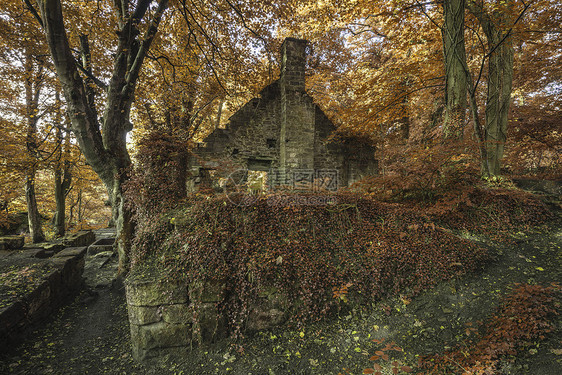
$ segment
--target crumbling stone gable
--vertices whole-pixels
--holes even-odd
[[[305,74],[307,41],[299,39],[287,38],[281,48],[281,77],[263,89],[258,96],[247,103],[231,117],[225,129],[216,129],[205,139],[204,144],[195,149],[195,168],[214,169],[228,163],[232,168],[267,171],[273,169],[286,174],[296,170],[337,170],[339,179],[339,187],[348,185],[366,175],[377,173],[377,164],[374,158],[374,148],[358,141],[348,140],[344,142],[330,141],[330,135],[337,129],[334,125],[306,92],[305,87]]]

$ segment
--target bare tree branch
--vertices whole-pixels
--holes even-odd
[[[155,36],[163,14],[168,4],[168,0],[161,0],[154,16],[135,57],[132,65],[127,73],[125,78],[126,82],[125,86],[123,88],[122,92],[125,96],[129,92],[131,92],[139,74],[141,66]]]
[[[43,21],[41,18],[41,17],[37,11],[33,6],[29,0],[24,0],[26,7],[32,14],[36,19],[42,28],[43,28]]]

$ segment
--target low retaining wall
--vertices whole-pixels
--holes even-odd
[[[86,247],[74,247],[64,249],[42,263],[51,270],[42,277],[42,281],[32,290],[7,306],[0,309],[0,351],[5,349],[20,338],[26,328],[50,315],[66,299],[77,292],[82,285],[82,274],[84,270]]]
[[[31,243],[23,246],[23,249],[31,250],[38,249],[43,249],[44,251],[37,256],[39,257],[46,258],[50,257],[66,248],[87,246],[91,244],[95,241],[95,233],[90,230],[82,230],[75,233],[69,234],[62,238],[51,242],[35,243]]]
[[[0,250],[10,250],[21,249],[24,245],[24,236],[21,236],[13,235],[11,236],[4,236],[0,237]]]
[[[65,247],[78,247],[87,246],[91,244],[95,241],[95,233],[90,230],[82,230],[75,233],[71,234],[65,236],[62,242]]]
[[[141,361],[166,355],[180,356],[197,344],[208,344],[227,336],[227,319],[219,312],[218,305],[223,301],[225,286],[220,283],[192,284],[137,279],[126,281],[126,290],[133,356],[137,360]],[[284,322],[286,318],[287,299],[282,297],[275,288],[269,288],[259,295],[259,302],[252,308],[245,328],[250,331],[269,329]]]

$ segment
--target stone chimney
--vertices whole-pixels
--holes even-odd
[[[290,38],[286,38],[281,47],[281,73],[280,77],[282,83],[288,91],[305,91],[305,77],[306,55],[306,49],[308,41],[302,39]]]
[[[314,166],[315,108],[311,98],[305,93],[305,73],[307,40],[288,38],[283,43],[281,49],[281,63],[280,90],[281,97],[280,104],[281,123],[279,136],[280,144],[280,157],[279,161],[281,174],[284,177],[286,172],[297,169],[313,170]]]

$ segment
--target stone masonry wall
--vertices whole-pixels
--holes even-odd
[[[126,288],[127,302],[133,353],[134,359],[143,360],[159,356],[163,351],[178,354],[190,347],[192,338],[192,318],[187,291],[187,285],[179,283],[161,283],[149,281],[128,282]]]
[[[330,142],[329,137],[335,129],[333,124],[321,110],[318,106],[315,106],[315,114],[316,120],[315,137],[316,141],[314,147],[314,164],[316,169],[321,170],[337,170],[338,174],[338,187],[344,187],[348,185],[347,176],[344,167],[345,155],[341,146],[335,142]]]
[[[223,301],[225,286],[219,282],[187,285],[186,283],[162,281],[147,278],[126,281],[126,291],[133,357],[140,362],[167,355],[180,356],[196,345],[209,344],[227,336],[227,319],[220,312],[217,306]],[[265,288],[259,295],[259,302],[252,306],[245,329],[252,332],[267,329],[285,322],[288,309],[287,298],[283,297],[276,288]]]
[[[255,158],[267,159],[272,161],[271,168],[278,168],[279,140],[279,132],[278,128],[280,113],[278,85],[274,83],[262,91],[259,98],[255,98],[250,101],[232,116],[227,129],[216,129],[205,141],[206,146],[195,150],[196,154],[200,157],[203,165],[216,166],[213,161],[226,159],[241,168],[248,168],[248,160]]]
[[[285,170],[298,169],[314,169],[315,115],[315,106],[311,97],[306,94],[305,85],[306,49],[308,41],[291,38],[287,38],[282,45],[281,51],[280,103],[281,107],[280,136],[281,143],[280,156],[281,168]]]
[[[86,247],[72,247],[60,251],[47,259],[43,260],[43,264],[50,270],[37,285],[20,298],[6,306],[0,306],[0,351],[18,341],[27,327],[40,321],[48,316],[68,297],[76,293],[82,287],[82,275],[84,268]],[[34,254],[43,251],[43,249],[22,250],[30,255],[29,265],[33,263]],[[22,258],[22,262],[27,259]]]
[[[221,177],[227,177],[230,170],[243,169],[267,171],[271,169],[289,173],[294,170],[338,170],[338,187],[344,187],[366,175],[377,173],[373,147],[363,145],[359,142],[353,145],[345,145],[329,139],[336,129],[334,125],[306,92],[305,87],[305,77],[307,41],[288,37],[281,46],[281,74],[279,79],[266,87],[232,116],[225,129],[216,129],[205,139],[205,143],[194,150],[193,168],[194,180],[190,183],[195,190],[196,180],[201,180],[205,174],[201,170],[223,170]]]

